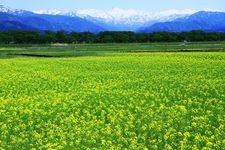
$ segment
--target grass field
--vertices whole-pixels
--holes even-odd
[[[221,52],[196,53],[157,53],[126,53],[113,53],[109,55],[97,56],[55,58],[44,58],[20,57],[0,59],[0,149],[86,149],[90,148],[97,149],[208,149],[224,149],[225,143],[225,53]],[[10,50],[4,47],[1,51]],[[132,50],[132,45],[126,50]]]
[[[90,56],[109,55],[115,52],[127,52],[131,53],[148,52],[225,52],[225,42],[193,42],[185,43],[179,42],[181,43],[124,43],[118,44],[120,43],[102,44],[45,44],[41,45],[29,44],[18,45],[14,44],[8,45],[0,45],[0,57],[10,56],[27,55],[25,56],[31,55],[35,55],[41,57],[41,56],[46,57],[69,57]]]

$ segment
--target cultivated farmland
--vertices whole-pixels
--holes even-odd
[[[102,149],[203,149],[223,149],[225,145],[225,57],[224,52],[190,53],[125,53],[113,53],[109,55],[97,56],[69,57],[58,58],[6,57],[0,59],[0,149],[85,149],[89,148]]]

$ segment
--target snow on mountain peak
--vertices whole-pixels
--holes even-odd
[[[145,10],[131,9],[114,8],[110,9],[76,9],[72,11],[52,10],[42,10],[34,11],[31,13],[42,14],[57,15],[61,15],[73,17],[79,17],[90,21],[100,26],[107,26],[106,28],[110,30],[112,29],[115,30],[134,30],[142,26],[148,26],[156,22],[160,22],[171,21],[181,17],[185,17],[190,15],[196,12],[197,11],[189,10],[190,9],[178,10],[174,9],[163,11],[153,12]],[[31,12],[23,10],[17,9],[11,9],[11,8],[0,5],[0,12],[6,12],[12,14],[21,15],[25,15],[29,14],[29,16]]]
[[[16,10],[8,7],[6,7],[2,5],[0,5],[0,12],[6,12],[4,13],[9,12],[14,12]]]
[[[40,14],[44,14],[57,15],[62,13],[64,11],[56,10],[39,10],[37,11],[33,11],[33,13]]]
[[[26,12],[26,11],[19,9],[15,9],[1,5],[0,6],[0,12],[2,12],[12,14],[21,14],[25,12]]]
[[[152,12],[143,10],[131,9],[112,8],[112,9],[99,10],[97,9],[79,9],[72,11],[49,10],[32,11],[35,13],[42,14],[62,15],[65,15],[73,17],[76,16],[83,18],[90,18],[90,17],[110,23],[118,24],[119,23],[128,24],[132,24],[143,23],[158,20],[162,20],[160,21],[166,20],[166,21],[187,15],[189,15],[194,13],[197,11],[189,10],[190,9],[178,10],[174,9],[158,12]]]

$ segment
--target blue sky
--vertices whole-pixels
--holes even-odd
[[[83,9],[91,9],[89,8],[98,9],[106,9],[118,7],[118,8],[133,9],[141,9],[151,11],[158,11],[172,9],[185,9],[202,10],[206,9],[221,10],[225,11],[225,0],[0,0],[0,4],[14,8],[29,10],[33,10],[54,9],[64,10]]]

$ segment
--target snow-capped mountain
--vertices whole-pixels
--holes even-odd
[[[141,32],[159,32],[163,31],[172,32],[180,32],[196,30],[200,30],[208,32],[225,32],[225,12],[217,12],[203,11],[199,11],[201,12],[194,13],[194,14],[187,17],[181,18],[179,18],[175,20],[161,23],[157,23],[151,26],[144,28],[140,29]]]
[[[14,9],[1,5],[0,6],[0,12],[11,13],[21,12],[21,10]]]
[[[120,31],[135,31],[138,29],[142,28],[147,27],[155,23],[162,22],[170,21],[174,20],[178,18],[185,17],[195,13],[195,11],[187,9],[183,10],[176,10],[174,9],[165,11],[157,12],[153,12],[141,10],[131,9],[125,9],[117,8],[101,10],[93,9],[79,9],[72,11],[50,10],[42,10],[30,12],[28,11],[18,9],[14,9],[0,5],[0,12],[8,13],[8,14],[20,16],[34,16],[34,14],[38,15],[42,15],[65,16],[73,18],[80,18],[88,21],[107,30]]]
[[[25,10],[18,9],[15,9],[1,5],[0,6],[0,12],[6,13],[14,15],[25,15],[33,13]]]
[[[198,12],[191,10],[186,9],[184,10],[170,10],[158,12],[152,12],[140,10],[130,9],[125,9],[115,8],[107,10],[86,9],[80,10],[69,11],[49,10],[35,11],[31,12],[26,10],[14,9],[0,5],[0,31],[11,30],[34,30],[42,32],[46,30],[56,31],[63,30],[69,32],[91,32],[96,33],[104,31],[126,31],[147,32],[164,31],[175,32],[179,32],[195,30],[201,30],[211,32],[225,32],[225,13],[216,11],[202,11]]]
[[[97,33],[105,30],[102,27],[97,25],[92,22],[82,18],[74,16],[74,17],[59,15],[58,15],[36,14],[32,12],[18,9],[12,9],[8,7],[0,6],[0,31],[9,30],[29,30],[42,31],[40,32],[47,30],[56,31],[63,30],[69,32],[90,32]]]
[[[132,9],[128,9],[115,8],[107,10],[85,9],[70,11],[49,10],[45,10],[33,11],[34,13],[41,14],[62,15],[70,16],[73,17],[77,16],[91,21],[99,25],[100,25],[109,30],[130,30],[134,31],[142,26],[148,26],[156,22],[162,22],[174,20],[178,18],[190,15],[194,13],[195,13],[195,11],[187,9],[183,10],[174,10],[176,9],[159,12],[152,12],[140,10]]]
[[[168,20],[176,18],[181,16],[193,14],[195,11],[187,9],[183,10],[174,10],[176,9],[159,12],[152,12],[140,10],[130,9],[112,8],[114,9],[105,10],[89,9],[85,9],[70,11],[50,10],[45,10],[33,11],[34,13],[41,14],[61,15],[74,16],[78,16],[83,18],[90,17],[101,19],[106,21],[104,22],[116,23],[114,24],[122,22],[125,24],[130,24],[138,22],[139,23],[144,23],[148,21],[157,20]]]

